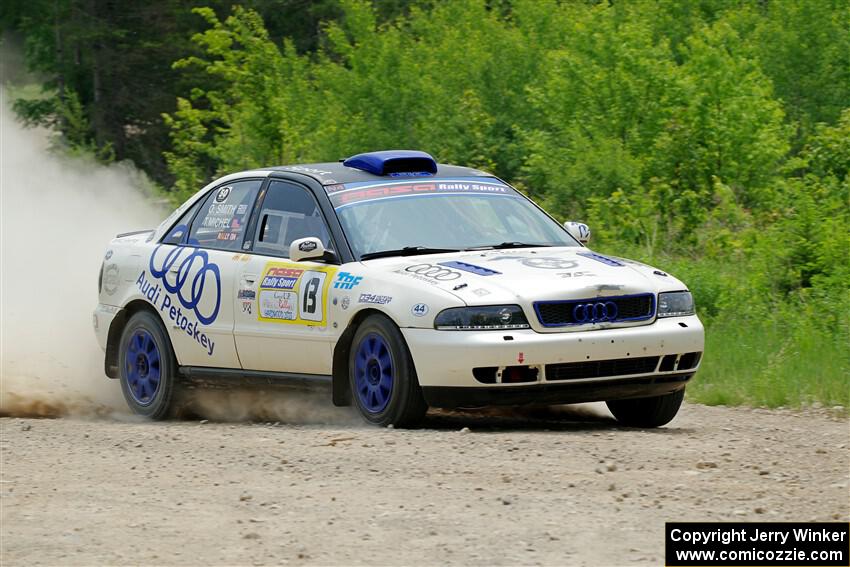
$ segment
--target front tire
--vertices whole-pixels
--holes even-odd
[[[171,408],[177,381],[177,366],[170,341],[162,324],[157,316],[146,311],[140,311],[131,316],[124,329],[120,340],[119,361],[119,379],[124,397],[131,410],[135,413],[154,420],[160,420],[167,417]]]
[[[683,388],[678,391],[663,395],[645,398],[606,401],[607,406],[618,422],[626,426],[646,428],[654,428],[662,426],[668,423],[676,416],[684,397],[685,389]]]
[[[354,401],[362,416],[370,423],[382,426],[409,427],[417,424],[426,413],[427,407],[420,388],[411,356],[400,332],[394,324],[382,315],[371,315],[360,325],[354,335],[349,357],[349,383]]]

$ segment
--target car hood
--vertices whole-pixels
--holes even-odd
[[[600,254],[584,247],[546,247],[500,250],[476,251],[379,259],[362,262],[371,270],[379,270],[392,273],[423,285],[433,286],[453,294],[468,305],[521,304],[531,320],[534,302],[611,297],[687,289],[682,282],[660,270],[631,260]]]

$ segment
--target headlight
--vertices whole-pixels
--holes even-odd
[[[691,293],[686,291],[674,292],[660,293],[658,297],[658,309],[657,316],[660,318],[693,315],[695,312],[694,301]]]
[[[499,306],[490,306],[455,308],[447,309],[439,313],[435,319],[435,328],[442,330],[491,330],[526,329],[530,327],[528,322],[521,308],[517,305],[503,305]]]

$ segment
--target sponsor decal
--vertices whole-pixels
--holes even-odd
[[[242,312],[247,314],[250,315],[252,314],[252,310],[253,302],[251,301],[243,301],[242,304]]]
[[[379,295],[367,293],[362,293],[359,297],[358,303],[364,303],[379,304],[384,305],[389,303],[393,300],[391,296],[383,295]]]
[[[346,311],[349,307],[350,303],[350,298],[347,296],[342,299],[341,304],[341,308]]]
[[[617,267],[621,267],[625,265],[621,262],[612,258],[607,257],[602,255],[590,252],[584,253],[577,253],[577,255],[591,259],[600,262],[609,266]]]
[[[337,278],[333,286],[336,289],[344,289],[349,290],[358,285],[363,280],[363,276],[355,276],[348,272],[340,272],[337,276]]]
[[[161,282],[166,292],[174,295],[183,308],[191,310],[201,324],[208,325],[215,321],[221,305],[221,279],[218,265],[210,261],[206,251],[194,246],[169,247],[166,253],[160,252],[164,244],[159,244],[152,252],[149,263],[149,270],[151,277]],[[206,295],[208,300],[204,301]]]
[[[275,319],[287,321],[295,321],[298,316],[297,310],[298,306],[298,296],[296,293],[287,291],[260,291],[259,309],[260,319]]]
[[[561,258],[553,257],[533,257],[510,255],[502,255],[491,259],[490,261],[515,260],[528,267],[542,269],[556,269],[565,270],[574,268],[578,266],[578,262]]]
[[[256,292],[252,289],[239,289],[237,295],[237,299],[244,300],[256,300]]]
[[[439,265],[453,268],[482,276],[489,276],[502,274],[500,272],[487,268],[459,261],[452,261],[448,262],[440,262]]]
[[[185,332],[211,355],[214,351],[215,343],[201,328],[214,322],[218,316],[221,304],[221,279],[218,265],[210,261],[207,252],[192,246],[168,246],[164,252],[160,243],[151,254],[147,271],[143,270],[135,282],[139,290],[149,302],[163,314],[170,318],[174,326]],[[187,230],[184,225],[174,230]]]
[[[471,292],[480,297],[485,296],[490,294],[491,292],[486,289],[482,288],[479,288],[471,291]]]
[[[298,247],[299,251],[304,252],[311,252],[317,249],[318,245],[315,241],[306,241],[301,243],[300,243]]]
[[[336,271],[336,267],[319,267],[306,269],[304,265],[282,262],[269,262],[265,266],[259,289],[257,301],[257,316],[259,321],[321,327],[326,325],[327,298],[329,285]]]
[[[330,193],[335,207],[339,207],[347,204],[379,198],[408,196],[420,194],[453,193],[474,193],[516,195],[515,191],[510,187],[495,179],[482,179],[474,181],[466,180],[455,180],[420,182],[395,182],[383,183],[363,186],[359,184],[350,184],[343,190],[336,190]]]
[[[411,312],[414,316],[421,317],[427,315],[429,311],[429,307],[423,303],[417,303],[412,307]]]
[[[284,170],[308,173],[320,176],[327,175],[331,175],[332,172],[309,167],[294,165],[296,166],[287,166],[280,168]]]
[[[112,258],[113,252],[110,248],[106,253],[105,256],[105,260],[108,260]]]
[[[240,204],[239,206],[238,204],[236,211],[236,215],[244,215],[247,211],[248,206],[245,204]]]
[[[304,271],[303,269],[291,268],[267,267],[266,274],[262,277],[260,289],[272,289],[276,290],[283,289],[290,290],[294,289]]]
[[[231,186],[227,186],[220,189],[216,195],[215,200],[216,203],[224,203],[229,196],[231,192]]]
[[[582,271],[577,271],[575,272],[568,272],[557,274],[555,274],[562,278],[568,278],[589,277],[594,277],[597,275],[590,272]]]
[[[522,363],[523,363],[525,359],[524,354],[523,352],[519,352],[517,358],[517,362],[521,364]]]
[[[153,284],[147,279],[145,271],[142,271],[137,280],[136,284],[140,291],[146,298],[151,303],[161,312],[168,315],[174,326],[185,332],[207,351],[210,356],[214,353],[215,342],[205,333],[201,331],[200,323],[192,320],[188,314],[183,312],[181,308],[174,303],[173,295],[164,292],[159,284]]]
[[[112,295],[117,291],[120,282],[119,277],[119,267],[115,264],[111,264],[105,268],[102,281],[103,291],[108,295]]]
[[[432,173],[428,172],[393,172],[389,173],[389,177],[429,177],[433,175]]]
[[[431,280],[438,282],[452,281],[463,277],[461,273],[444,266],[429,264],[416,264],[405,268],[404,272],[418,276],[425,279],[426,281]]]
[[[578,238],[585,241],[590,238],[590,229],[586,224],[577,222],[569,222],[570,226],[578,232]]]

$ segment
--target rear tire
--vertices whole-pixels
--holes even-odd
[[[157,316],[147,311],[140,311],[131,316],[122,333],[119,348],[119,379],[124,397],[131,410],[135,413],[154,420],[165,419],[169,414],[177,384],[177,364],[170,341],[162,324]]]
[[[355,333],[349,355],[349,382],[354,402],[364,419],[370,423],[381,426],[410,427],[420,422],[427,410],[411,356],[400,332],[390,320],[380,315],[371,315],[360,325]]]
[[[653,428],[662,426],[668,423],[676,416],[684,397],[685,389],[668,394],[645,398],[606,401],[607,406],[618,422],[626,426],[646,428]]]

